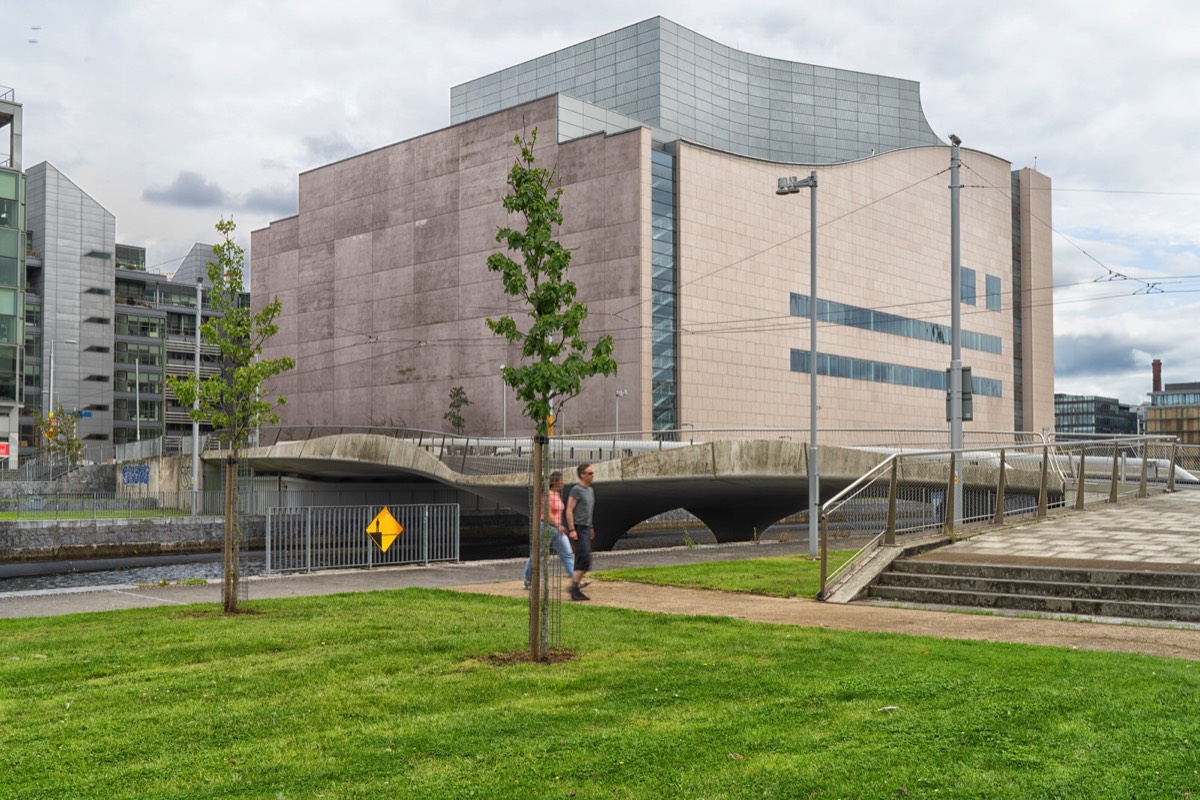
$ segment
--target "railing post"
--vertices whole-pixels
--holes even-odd
[[[1138,498],[1144,498],[1148,496],[1148,464],[1149,456],[1148,443],[1144,440],[1141,444],[1141,451],[1142,457]]]
[[[264,547],[264,575],[271,575],[272,560],[271,556],[272,534],[272,520],[271,509],[268,509],[265,518]]]
[[[1085,494],[1084,490],[1085,482],[1085,467],[1086,445],[1082,445],[1080,452],[1079,468],[1077,476],[1077,491],[1075,505],[1075,510],[1083,510],[1085,502]]]
[[[1114,441],[1113,448],[1113,458],[1109,503],[1114,504],[1118,502],[1118,495],[1119,459],[1120,449],[1118,444]]]
[[[887,513],[887,521],[884,538],[884,544],[890,546],[895,545],[896,523],[896,511],[898,491],[898,457],[893,455],[892,460],[889,488],[889,497]]]
[[[428,535],[430,524],[430,507],[427,503],[424,507],[424,524],[422,527],[422,553],[424,567],[429,565]]]
[[[824,512],[818,508],[818,528],[821,550],[820,575],[820,590],[817,597],[818,600],[823,601],[826,599],[827,571],[827,523]]]
[[[955,482],[956,474],[955,470],[956,462],[956,452],[950,452],[949,471],[945,500],[945,507],[944,530],[948,536],[953,536],[954,530],[955,510]]]
[[[1048,511],[1048,446],[1043,445],[1043,456],[1041,470],[1039,495],[1037,515],[1038,518],[1046,518]]]
[[[1178,442],[1172,442],[1171,447],[1171,453],[1167,492],[1175,492],[1175,476],[1178,452]]]
[[[1006,480],[1006,470],[1005,451],[1002,447],[1000,451],[999,472],[997,481],[996,502],[993,524],[999,525],[1004,522],[1005,508]]]
[[[306,544],[305,548],[306,552],[306,572],[312,572],[312,550],[313,546],[312,535],[312,509],[310,506],[306,511],[305,536]]]

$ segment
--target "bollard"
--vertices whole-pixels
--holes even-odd
[[[1143,498],[1148,497],[1148,469],[1147,465],[1148,459],[1148,451],[1146,442],[1143,441],[1141,445],[1142,461],[1141,467],[1138,497]]]
[[[1044,446],[1041,472],[1037,518],[1046,518],[1048,511],[1048,447]]]
[[[1111,481],[1109,503],[1114,505],[1118,500],[1119,455],[1120,449],[1115,442],[1113,448],[1113,459]]]
[[[949,475],[947,485],[945,503],[945,509],[944,530],[948,536],[953,537],[954,532],[955,508],[955,477],[956,453],[951,451],[949,463]]]
[[[895,545],[896,523],[896,512],[898,488],[898,457],[893,454],[891,469],[889,491],[889,497],[886,528],[884,538],[884,544],[890,546]]]
[[[1005,451],[1002,447],[1000,451],[999,473],[997,483],[996,504],[993,524],[999,525],[1003,523],[1005,511],[1006,473]]]
[[[1085,501],[1084,491],[1085,483],[1085,459],[1086,451],[1084,447],[1081,447],[1079,466],[1077,477],[1077,493],[1075,505],[1075,510],[1083,510]]]

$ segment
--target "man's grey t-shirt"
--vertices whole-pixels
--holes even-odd
[[[590,487],[585,487],[582,483],[571,486],[569,496],[577,501],[573,511],[573,523],[575,527],[583,527],[590,528],[594,527],[592,521],[594,501],[594,490]]]

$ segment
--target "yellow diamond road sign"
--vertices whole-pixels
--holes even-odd
[[[403,533],[403,527],[393,516],[385,506],[366,528],[366,532],[368,536],[382,552],[386,552],[398,536]]]

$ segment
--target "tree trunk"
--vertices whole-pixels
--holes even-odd
[[[541,510],[543,502],[543,482],[542,477],[546,436],[536,435],[533,454],[531,518],[530,554],[531,562],[529,634],[529,649],[531,661],[543,661],[546,656],[545,638],[542,631],[545,626],[545,609],[542,596],[542,574]]]
[[[235,554],[235,522],[234,517],[236,510],[234,486],[235,488],[236,459],[228,458],[225,467],[225,517],[224,540],[223,605],[225,613],[237,613],[237,568]]]

